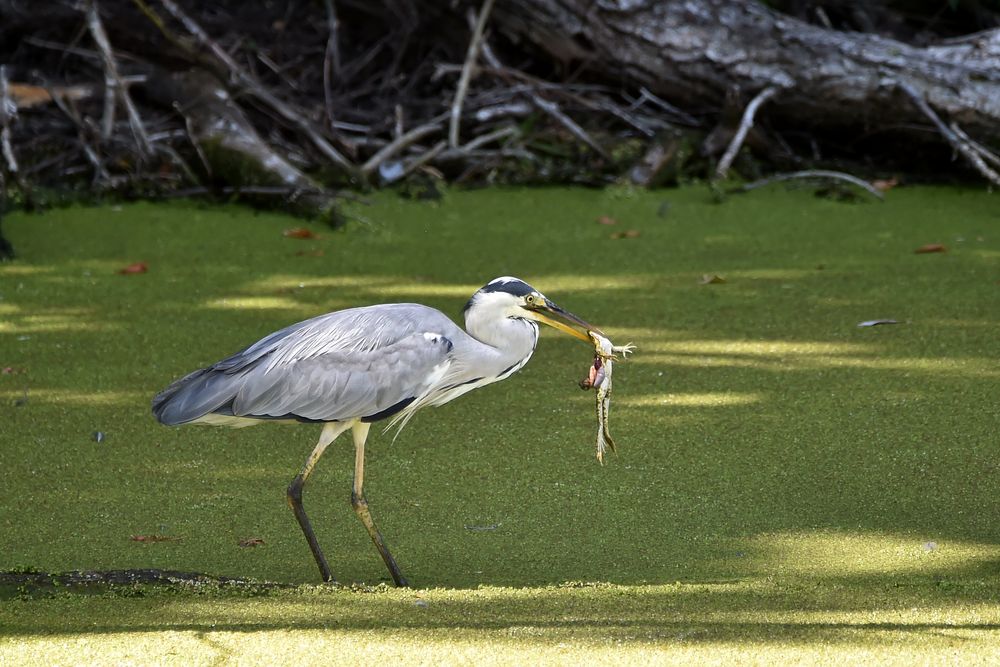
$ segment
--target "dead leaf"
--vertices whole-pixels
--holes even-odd
[[[887,179],[879,179],[872,181],[872,186],[877,190],[881,192],[886,192],[899,185],[899,181],[895,176]]]
[[[23,373],[26,369],[16,367],[8,366],[0,370],[0,374],[7,375],[14,375]]]
[[[93,89],[88,86],[82,86],[54,87],[50,90],[41,86],[23,83],[11,82],[8,89],[11,99],[18,108],[31,108],[52,102],[53,95],[58,98],[69,100],[81,100],[93,95]]]
[[[324,255],[324,250],[320,249],[313,249],[311,250],[300,250],[295,253],[296,256],[305,256],[320,257]]]
[[[631,229],[625,231],[615,232],[610,235],[610,238],[614,239],[635,238],[640,236],[640,230]]]
[[[246,548],[261,546],[265,544],[265,542],[262,538],[254,537],[242,539],[238,541],[238,546]]]
[[[283,236],[288,238],[303,239],[316,239],[317,235],[311,230],[301,227],[284,229]]]
[[[945,245],[939,244],[926,244],[916,249],[914,253],[918,254],[937,253],[943,253],[948,251]]]
[[[704,274],[700,280],[699,279],[699,284],[705,285],[714,284],[723,284],[727,282],[724,278],[716,274]]]
[[[885,325],[898,324],[899,322],[895,320],[891,319],[878,319],[874,320],[870,320],[861,322],[857,324],[857,327],[869,327],[881,325]]]
[[[118,273],[122,275],[128,275],[146,273],[148,270],[148,266],[146,262],[135,262],[119,270]]]
[[[146,543],[177,541],[181,541],[181,537],[154,534],[152,535],[131,535],[129,539],[132,541]]]
[[[619,224],[617,220],[609,216],[601,216],[597,218],[597,223],[604,225],[612,225]]]

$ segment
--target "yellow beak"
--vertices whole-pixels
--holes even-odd
[[[534,309],[528,311],[531,318],[572,336],[592,344],[592,341],[587,332],[592,331],[602,333],[599,329],[576,316],[561,308],[549,300],[545,300],[544,304],[539,305]],[[547,313],[557,316],[581,328],[581,331],[561,321],[549,317]]]

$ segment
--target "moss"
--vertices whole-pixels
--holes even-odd
[[[488,662],[499,648],[553,663],[614,656],[714,662],[861,659],[934,662],[957,646],[985,660],[996,641],[1000,526],[994,520],[1000,482],[994,464],[1000,388],[997,296],[1000,249],[994,196],[949,188],[897,188],[884,204],[823,201],[802,190],[757,192],[717,206],[703,187],[672,191],[541,189],[449,191],[436,202],[410,201],[382,192],[348,214],[367,223],[301,240],[281,236],[301,221],[235,208],[214,209],[184,204],[62,209],[3,221],[20,259],[0,267],[0,369],[0,496],[0,570],[175,569],[301,584],[301,588],[251,599],[222,591],[201,594],[145,592],[143,597],[60,595],[0,605],[0,661],[112,661],[142,655],[187,662],[313,656]],[[318,574],[282,494],[319,434],[315,427],[271,425],[242,430],[160,427],[149,414],[149,398],[170,381],[295,320],[328,310],[381,301],[421,301],[458,318],[468,294],[492,276],[522,276],[568,309],[603,326],[615,341],[637,343],[635,359],[618,369],[611,427],[620,449],[602,468],[594,459],[593,396],[574,388],[589,362],[589,350],[554,332],[545,335],[532,362],[515,377],[418,416],[397,440],[377,434],[370,445],[366,491],[374,514],[408,578],[423,590],[362,594],[310,585]],[[349,506],[352,451],[343,442],[328,450],[305,492],[305,501],[340,581],[384,582],[384,568]],[[149,264],[144,274],[118,275],[117,270],[137,260]],[[859,329],[858,321],[895,318],[899,324]],[[913,254],[927,243],[944,243],[947,253]],[[165,542],[136,542],[131,535],[180,537]],[[639,230],[637,238],[608,238],[624,228]],[[704,274],[722,276],[726,283],[701,285]],[[253,549],[237,544],[251,536],[264,541]],[[619,220],[616,228],[595,222],[600,215]]]

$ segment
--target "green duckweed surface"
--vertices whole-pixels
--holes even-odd
[[[357,664],[374,660],[430,664],[549,663],[994,663],[1000,659],[1000,213],[995,194],[948,188],[896,188],[884,204],[836,202],[778,188],[714,204],[704,188],[667,191],[520,189],[449,192],[441,202],[411,202],[386,193],[350,208],[360,222],[304,240],[282,235],[301,221],[237,208],[138,204],[10,216],[3,223],[20,256],[0,273],[0,570],[70,571],[160,568],[295,584],[281,590],[129,586],[93,593],[7,591],[0,603],[0,664],[243,663]],[[338,580],[364,587],[317,586],[318,572],[283,495],[318,436],[318,426],[270,424],[247,429],[159,426],[149,413],[150,397],[174,379],[231,353],[284,325],[330,310],[378,302],[417,301],[439,308],[457,320],[472,291],[499,275],[517,275],[638,352],[616,370],[611,426],[620,449],[601,466],[595,461],[593,395],[577,389],[592,354],[584,344],[549,330],[523,372],[419,416],[397,437],[372,431],[365,485],[371,510],[414,589],[387,589],[387,573],[349,505],[353,450],[345,437],[327,451],[305,491],[306,505]],[[944,244],[947,253],[914,253],[925,244]],[[858,322],[885,318],[899,324],[858,328]],[[119,274],[134,262],[146,262],[146,273]]]

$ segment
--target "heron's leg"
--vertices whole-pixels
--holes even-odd
[[[383,539],[373,520],[368,508],[368,504],[363,492],[365,444],[370,428],[370,423],[355,422],[353,426],[353,435],[356,452],[354,477],[351,501],[355,512],[364,525],[387,567],[396,586],[407,587],[408,583],[385,544]]]
[[[313,555],[320,570],[323,581],[329,582],[334,580],[331,571],[319,545],[302,503],[302,491],[308,477],[325,450],[337,437],[351,426],[351,422],[328,422],[324,426],[317,444],[308,458],[299,474],[294,478],[287,490],[287,500],[306,538]]]

